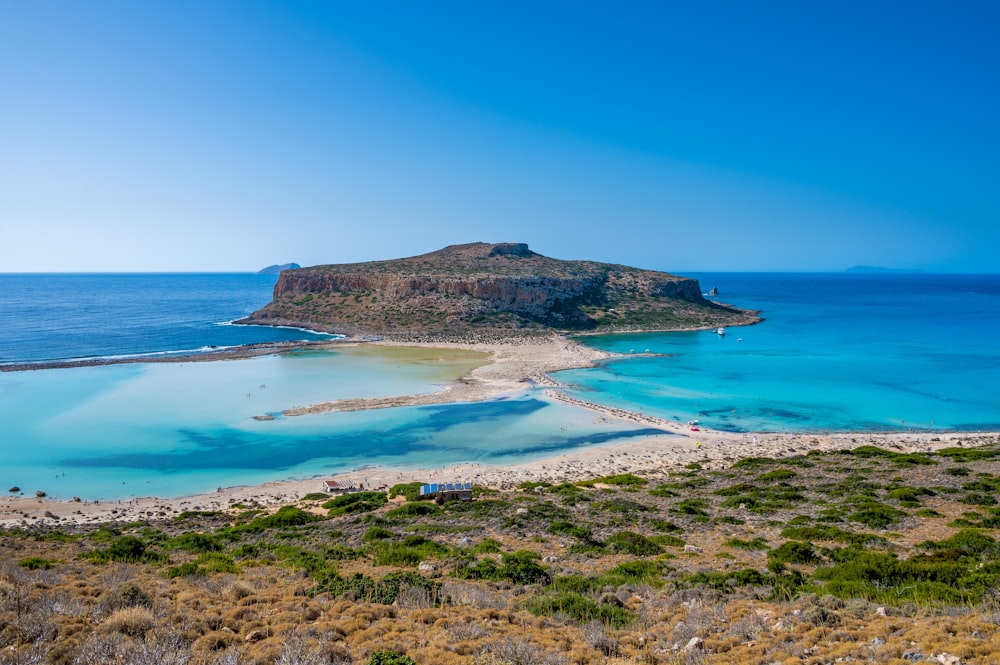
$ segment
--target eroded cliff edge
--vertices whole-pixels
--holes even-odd
[[[377,335],[400,339],[461,339],[486,335],[509,336],[556,330],[578,333],[685,329],[756,323],[756,314],[705,300],[697,280],[659,272],[600,262],[559,260],[537,254],[521,243],[473,243],[453,246],[411,258],[350,264],[324,265],[281,272],[271,303],[239,322],[248,324],[291,325],[355,336]]]

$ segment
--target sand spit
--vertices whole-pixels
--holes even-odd
[[[447,343],[419,344],[423,347],[477,351],[489,355],[489,362],[472,370],[469,374],[431,394],[395,396],[340,400],[289,409],[282,413],[286,416],[299,416],[336,411],[353,411],[393,407],[482,401],[524,391],[528,385],[558,386],[546,373],[558,370],[590,367],[600,360],[611,358],[612,354],[584,346],[561,336],[552,336],[487,343]],[[376,346],[413,346],[413,344],[383,341],[369,343]]]
[[[520,464],[496,466],[472,462],[440,468],[407,468],[369,467],[337,475],[273,482],[255,486],[224,487],[206,494],[170,499],[151,497],[98,502],[15,496],[0,497],[0,526],[61,526],[163,519],[191,510],[226,510],[234,507],[286,505],[322,488],[322,480],[331,479],[375,488],[413,481],[440,482],[462,480],[503,489],[515,488],[524,481],[569,482],[628,472],[655,480],[694,462],[707,469],[724,468],[746,457],[786,457],[811,452],[850,449],[862,445],[874,445],[900,452],[927,452],[954,446],[978,446],[998,441],[1000,434],[960,432],[832,433],[736,433],[707,430],[692,431],[688,425],[622,409],[603,406],[567,396],[547,373],[555,370],[589,366],[613,356],[555,335],[551,338],[468,344],[453,343],[419,344],[424,347],[475,350],[490,353],[491,363],[479,367],[436,394],[351,400],[312,405],[290,415],[432,403],[481,400],[522,391],[532,384],[550,387],[544,394],[580,410],[582,417],[615,419],[663,430],[663,434],[629,442],[587,447]],[[412,344],[378,341],[381,345],[416,346]]]

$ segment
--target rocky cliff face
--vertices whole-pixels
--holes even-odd
[[[292,324],[348,334],[373,334],[408,337],[426,335],[441,337],[465,337],[476,330],[510,334],[555,329],[578,331],[606,331],[697,327],[753,322],[753,315],[704,300],[697,280],[617,265],[593,262],[557,260],[538,255],[521,243],[456,245],[413,258],[355,264],[329,265],[281,272],[271,304],[247,318],[245,323]]]

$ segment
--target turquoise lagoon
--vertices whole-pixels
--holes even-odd
[[[28,494],[40,489],[57,498],[112,499],[139,496],[175,497],[231,486],[329,474],[375,465],[405,468],[432,468],[460,462],[501,463],[529,459],[576,447],[650,435],[652,431],[622,423],[607,423],[530,391],[516,398],[483,402],[282,417],[281,410],[338,399],[436,392],[441,382],[456,377],[471,365],[467,357],[439,363],[389,350],[383,352],[363,348],[329,352],[297,352],[235,361],[146,363],[0,373],[0,422],[4,422],[0,484],[19,487]],[[255,420],[266,413],[275,420]]]
[[[708,331],[582,338],[588,344],[625,355],[625,360],[607,363],[596,369],[563,371],[555,375],[578,398],[684,422],[698,418],[706,427],[734,431],[903,431],[907,430],[1000,431],[1000,275],[866,274],[721,274],[696,275],[705,290],[718,284],[724,301],[762,312],[764,323],[728,330],[724,336]],[[626,357],[647,351],[656,357]]]

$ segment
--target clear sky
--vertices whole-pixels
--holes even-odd
[[[765,270],[838,271],[857,264],[942,271],[1000,272],[1000,3],[984,1],[590,2],[380,1],[346,2],[0,0],[0,271],[251,271],[272,263],[334,263],[409,256],[457,243],[517,241],[556,258],[604,260],[675,272]]]

